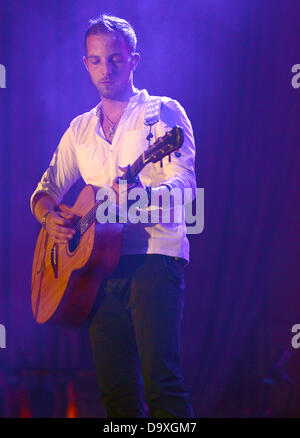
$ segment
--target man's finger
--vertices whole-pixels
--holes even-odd
[[[72,219],[76,216],[70,213],[64,212],[60,212],[59,215],[64,218],[68,219]]]
[[[57,232],[65,234],[70,234],[74,235],[75,234],[75,230],[70,227],[63,227],[58,225],[58,226],[55,227],[55,232]]]
[[[69,219],[64,218],[59,216],[56,217],[55,216],[53,220],[56,225],[63,225],[68,226],[72,224],[72,221]]]

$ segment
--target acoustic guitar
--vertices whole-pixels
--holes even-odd
[[[48,322],[75,328],[80,326],[88,317],[100,286],[104,280],[112,274],[116,267],[120,257],[122,241],[123,223],[98,223],[96,216],[97,209],[103,200],[96,201],[96,187],[87,184],[80,193],[75,203],[72,207],[61,204],[58,209],[72,213],[76,218],[73,225],[76,233],[66,244],[57,244],[50,237],[46,230],[42,228],[38,236],[33,259],[31,294],[32,311],[36,321],[41,324]],[[171,160],[171,153],[182,146],[184,137],[182,128],[176,126],[168,132],[140,155],[134,163],[128,166],[127,171],[119,179],[127,180],[128,184],[134,180],[142,169],[150,162],[155,163],[162,160],[167,154]],[[180,156],[180,152],[175,152],[176,156]]]

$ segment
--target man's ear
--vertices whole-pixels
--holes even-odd
[[[136,68],[138,64],[140,58],[140,54],[138,53],[133,53],[131,56],[131,60],[130,62],[131,66],[131,70],[134,71]]]
[[[88,70],[88,62],[86,57],[84,54],[83,59],[83,61],[87,70]]]

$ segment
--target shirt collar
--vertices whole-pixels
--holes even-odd
[[[137,90],[137,93],[131,97],[129,101],[129,105],[128,106],[135,104],[141,103],[146,101],[149,97],[149,95],[146,89],[141,89],[143,90]]]
[[[143,90],[138,90],[138,92],[130,98],[126,110],[131,109],[132,109],[139,104],[144,102],[148,100],[149,96],[149,95],[146,89],[141,89]],[[96,117],[97,116],[99,119],[101,104],[101,100],[93,110]]]

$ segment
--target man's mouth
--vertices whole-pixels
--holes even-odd
[[[111,80],[107,80],[103,81],[100,81],[101,84],[105,85],[109,85],[113,84],[113,81]]]

